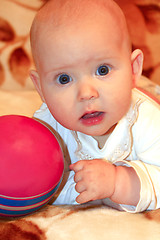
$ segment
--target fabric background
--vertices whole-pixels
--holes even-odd
[[[29,77],[29,71],[33,66],[30,48],[29,37],[30,26],[37,11],[47,0],[0,0],[0,89],[5,90],[28,90],[35,89]],[[140,48],[144,53],[144,69],[143,74],[154,82],[160,84],[160,8],[160,0],[116,0],[123,9],[126,16],[133,45],[133,49]]]

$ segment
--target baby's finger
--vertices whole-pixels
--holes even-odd
[[[79,161],[75,163],[70,165],[69,167],[71,171],[72,169],[75,173],[83,169],[83,165],[84,165],[83,161]]]
[[[76,199],[76,202],[81,204],[91,201],[90,196],[89,196],[87,191],[82,191],[84,192],[80,193]]]
[[[78,193],[83,193],[81,192],[86,191],[86,188],[84,184],[82,183],[84,182],[78,182],[75,187],[75,188]]]
[[[79,172],[76,172],[74,177],[74,181],[77,183],[82,180],[82,171],[77,171]]]

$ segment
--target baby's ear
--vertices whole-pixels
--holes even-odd
[[[40,82],[40,78],[37,72],[38,71],[32,70],[30,72],[30,77],[32,81],[33,82],[35,87],[41,98],[43,102],[45,102],[42,91]]]
[[[132,72],[133,78],[133,82],[134,88],[136,84],[142,73],[143,65],[143,54],[141,50],[139,49],[137,49],[133,51],[131,55]]]

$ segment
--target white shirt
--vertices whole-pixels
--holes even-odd
[[[102,203],[130,212],[140,212],[148,209],[148,210],[160,208],[160,106],[148,97],[136,89],[133,89],[132,100],[131,106],[127,114],[121,119],[112,133],[107,140],[103,148],[100,149],[96,140],[92,137],[79,132],[75,132],[65,128],[56,121],[51,114],[45,103],[43,103],[40,109],[34,115],[34,117],[39,119],[48,124],[55,130],[63,149],[65,157],[69,156],[69,162],[74,163],[83,159],[104,159],[116,165],[126,166],[134,168],[140,180],[141,186],[140,199],[136,207],[127,205],[119,205],[112,202],[108,199],[103,199]],[[75,199],[78,195],[75,189],[74,172],[71,171],[65,185],[59,195],[53,204],[77,204]]]

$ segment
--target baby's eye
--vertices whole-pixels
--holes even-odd
[[[111,68],[110,66],[106,65],[103,65],[99,66],[96,72],[97,75],[104,76],[108,74],[110,72]]]
[[[62,84],[66,84],[72,81],[72,79],[69,75],[65,74],[60,74],[62,75],[59,75],[57,79],[58,83]]]

